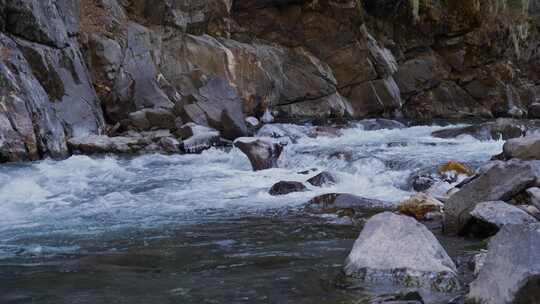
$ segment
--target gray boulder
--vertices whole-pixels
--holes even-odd
[[[501,227],[508,225],[521,225],[525,224],[536,223],[537,221],[534,217],[530,215],[525,211],[517,207],[501,201],[496,201],[494,202],[483,202],[476,205],[470,213],[472,218],[465,228],[468,232],[472,232],[476,235],[485,236],[489,236],[495,234]]]
[[[246,155],[250,161],[252,166],[255,171],[277,167],[277,163],[283,149],[283,145],[277,140],[270,138],[253,138],[243,137],[245,138],[240,138],[234,141],[234,146],[236,147]]]
[[[527,127],[518,120],[503,118],[501,118],[494,121],[482,123],[460,128],[455,128],[445,129],[433,132],[432,136],[440,138],[453,138],[465,135],[468,135],[480,140],[496,140],[503,139],[505,140],[526,135]]]
[[[445,204],[445,220],[444,222],[445,230],[450,233],[460,233],[471,218],[470,212],[474,209],[477,204],[488,201],[505,201],[510,200],[513,196],[530,187],[534,186],[539,176],[540,162],[530,162],[510,161],[505,163],[502,162],[494,163],[483,173],[463,186],[460,190],[451,196]]]
[[[204,126],[200,126],[193,123],[189,123],[184,125],[176,131],[176,135],[184,141],[181,144],[181,150],[187,153],[200,153],[205,150],[217,145],[220,143],[220,133],[216,130]]]
[[[435,237],[426,227],[410,217],[398,215],[388,212],[384,212],[374,216],[366,223],[345,263],[344,270],[346,274],[362,281],[377,284],[394,284],[406,288],[415,288],[441,292],[452,292],[460,289],[456,266]]]
[[[537,258],[540,251],[540,223],[531,225],[510,225],[503,227],[499,233],[490,240],[488,247],[488,253],[484,265],[481,269],[476,280],[471,283],[469,293],[467,297],[468,301],[475,303],[496,304],[519,303],[537,303],[540,296],[540,290],[538,286],[540,282],[540,259]]]
[[[540,135],[536,134],[536,135],[519,138],[510,139],[506,141],[503,147],[503,157],[506,159],[510,159],[514,158],[524,160],[540,160]]]

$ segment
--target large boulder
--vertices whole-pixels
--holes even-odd
[[[406,288],[413,288],[429,290],[439,292],[451,292],[459,290],[460,286],[455,265],[433,234],[424,226],[411,217],[398,215],[388,212],[384,212],[374,216],[366,223],[345,263],[344,271],[348,275],[365,282],[377,284],[394,284]]]
[[[198,125],[194,123],[188,123],[181,126],[177,129],[176,134],[179,138],[184,139],[180,146],[182,151],[186,153],[200,153],[205,150],[217,145],[221,142],[220,138],[220,134],[217,130],[207,127]]]
[[[445,204],[445,230],[450,233],[460,233],[471,218],[470,213],[478,203],[489,201],[510,200],[513,196],[534,185],[540,175],[540,162],[530,162],[510,161],[505,163],[501,162],[497,162],[491,166],[484,172],[463,186],[459,191],[452,195]]]
[[[501,201],[497,201],[495,202],[483,202],[476,205],[474,209],[470,213],[471,219],[464,229],[465,229],[466,233],[481,236],[487,236],[494,235],[501,227],[508,225],[521,225],[539,222],[534,217],[530,215],[525,211],[517,207]]]
[[[277,140],[270,138],[253,138],[243,137],[245,138],[240,138],[234,141],[234,145],[247,156],[252,166],[254,171],[263,170],[277,167],[277,163],[283,149],[283,145]]]
[[[504,144],[503,149],[503,157],[506,159],[511,159],[513,158],[525,160],[540,160],[540,135],[534,135],[528,136],[522,138],[518,138],[510,139]]]
[[[540,223],[531,225],[510,225],[503,227],[499,233],[490,240],[486,260],[476,280],[471,283],[467,300],[476,303],[496,304],[519,303],[537,303],[540,296],[540,259],[537,258],[540,251]]]

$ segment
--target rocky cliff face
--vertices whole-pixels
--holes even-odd
[[[430,120],[434,118],[497,117],[503,116],[526,117],[529,104],[536,103],[540,74],[537,19],[540,9],[539,1],[476,0],[199,0],[0,0],[0,80],[0,161],[17,161],[69,155],[66,139],[90,134],[117,133],[131,130],[174,129],[188,122],[209,126],[220,131],[223,137],[231,139],[247,134],[244,116],[269,117],[269,112],[278,120],[312,120],[345,119],[381,116]]]

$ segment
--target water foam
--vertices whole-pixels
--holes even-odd
[[[452,159],[472,163],[482,163],[501,151],[502,141],[479,141],[471,137],[455,139],[441,139],[430,137],[431,133],[441,127],[414,127],[405,129],[366,131],[360,125],[343,131],[343,135],[336,138],[326,137],[312,138],[302,134],[306,127],[294,128],[295,142],[287,146],[280,160],[280,168],[253,172],[245,155],[235,149],[228,151],[211,149],[199,155],[175,155],[169,156],[154,154],[132,158],[75,156],[62,161],[47,160],[28,164],[0,166],[0,211],[4,217],[0,225],[0,247],[11,240],[34,234],[59,233],[74,235],[95,234],[127,227],[144,227],[182,221],[182,214],[200,214],[199,220],[204,221],[204,215],[209,209],[224,216],[240,212],[255,212],[267,209],[300,206],[316,195],[332,192],[342,192],[396,202],[411,194],[407,186],[407,179],[416,169],[431,167]],[[311,176],[296,173],[311,168],[331,171],[337,174],[338,184],[325,188],[308,186],[309,191],[277,197],[270,196],[267,191],[276,182],[281,180],[304,181]]]

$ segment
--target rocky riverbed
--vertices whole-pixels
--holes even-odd
[[[343,276],[342,268],[365,221],[378,211],[361,207],[352,215],[346,212],[314,212],[305,207],[312,198],[328,193],[344,193],[384,203],[384,209],[397,209],[399,203],[415,193],[413,181],[418,174],[427,171],[436,173],[441,164],[456,161],[478,169],[503,150],[504,140],[480,140],[469,135],[447,139],[432,137],[431,132],[460,126],[420,126],[406,127],[397,122],[390,128],[385,121],[367,120],[337,130],[338,135],[324,134],[314,137],[315,125],[268,125],[261,132],[285,135],[277,140],[286,143],[275,168],[254,172],[249,159],[237,148],[212,148],[199,154],[175,155],[152,154],[132,157],[110,156],[74,156],[62,161],[46,160],[33,163],[3,165],[1,169],[0,208],[5,219],[0,223],[0,299],[7,303],[24,303],[33,299],[43,303],[93,303],[113,300],[120,303],[137,303],[177,301],[184,303],[362,303],[370,299],[390,299],[396,295],[395,285],[385,282],[376,284],[351,280]],[[435,234],[456,265],[456,276],[463,288],[440,293],[428,290],[412,297],[423,297],[426,303],[442,303],[466,293],[466,286],[473,278],[468,261],[487,244],[480,238],[468,238],[443,235],[441,222],[436,219],[424,222]],[[304,191],[275,196],[268,194],[271,186],[280,181],[296,181],[305,185]],[[315,186],[305,181],[323,171],[333,175],[336,183]]]

